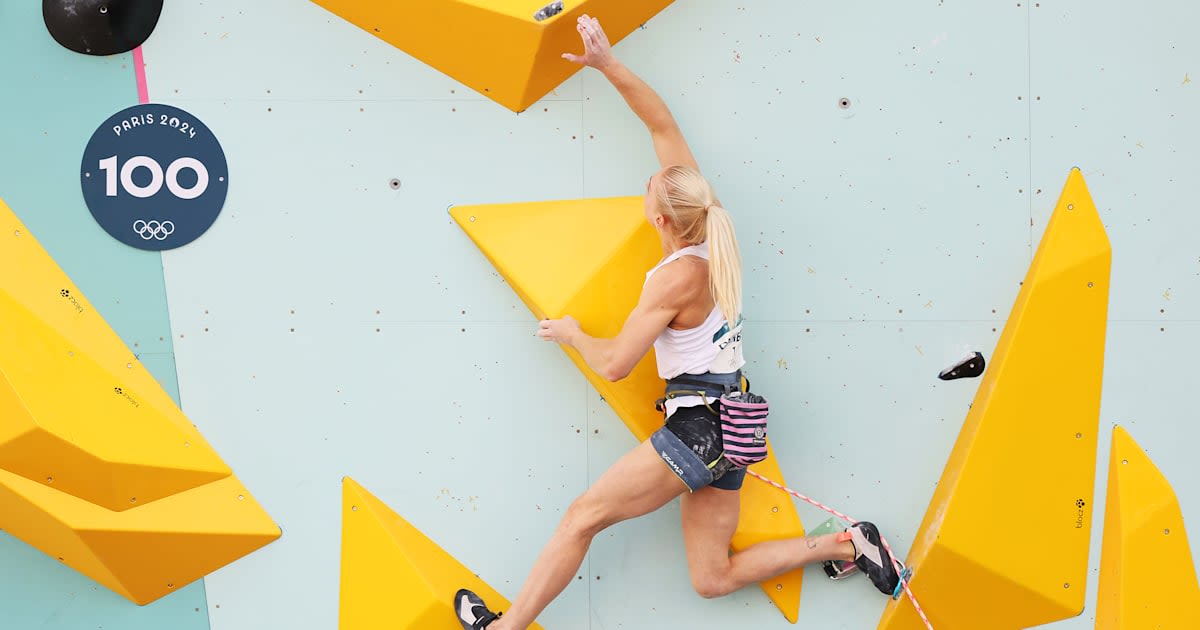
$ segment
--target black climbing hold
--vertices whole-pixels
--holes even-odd
[[[71,50],[85,54],[103,56],[127,52],[143,44],[155,29],[163,7],[163,0],[43,0],[43,18],[49,32],[58,43]]]
[[[942,380],[953,380],[961,378],[970,378],[977,377],[983,373],[985,366],[985,361],[983,356],[980,352],[976,352],[971,355],[963,359],[954,365],[940,372],[938,378]]]

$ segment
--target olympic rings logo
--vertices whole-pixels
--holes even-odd
[[[163,241],[175,231],[175,227],[172,221],[164,221],[160,222],[155,220],[147,221],[139,219],[133,223],[133,231],[147,241],[153,239]]]

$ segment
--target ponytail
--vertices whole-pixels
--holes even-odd
[[[736,327],[739,319],[742,303],[741,268],[740,254],[731,217],[723,207],[713,204],[707,209],[706,230],[710,256],[709,267],[710,288],[714,299],[721,311],[731,330]]]
[[[660,184],[652,192],[656,197],[659,211],[669,218],[672,231],[677,237],[690,244],[698,244],[707,240],[709,248],[709,283],[712,296],[731,330],[738,324],[742,303],[741,260],[731,217],[726,209],[718,205],[710,185],[696,169],[685,166],[672,166],[664,169]]]

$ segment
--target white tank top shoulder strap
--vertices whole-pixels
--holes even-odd
[[[652,274],[666,265],[684,256],[695,256],[706,260],[710,259],[707,240],[697,245],[688,246],[675,251],[666,257],[646,273],[646,280],[648,281]]]

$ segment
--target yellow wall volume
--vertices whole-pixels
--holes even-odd
[[[1157,630],[1200,628],[1200,590],[1179,504],[1171,486],[1147,455],[1122,427],[1113,427],[1096,620],[1096,630]]]
[[[563,11],[540,21],[534,16],[553,3],[549,0],[434,0],[397,2],[381,0],[312,0],[323,7],[514,111],[520,112],[544,96],[581,67],[560,57],[563,52],[582,54],[583,50],[575,19],[586,13],[600,20],[613,45],[670,4],[672,0],[581,0],[569,2]]]
[[[1002,630],[1031,627],[1078,615],[1084,606],[1108,300],[1111,251],[1106,233],[1078,168],[1072,170],[1048,225],[916,537],[907,561],[916,571],[911,587],[935,628]],[[924,627],[907,598],[888,604],[879,627],[888,630],[917,630]],[[1014,523],[1037,523],[1036,527],[1014,527]]]
[[[0,200],[0,269],[15,270],[0,276],[0,527],[138,604],[149,603],[278,538],[279,529],[149,373],[4,202]]]
[[[443,549],[352,479],[343,479],[343,515],[341,589],[339,616],[339,630],[374,630],[385,628],[400,630],[462,630],[451,603],[459,588],[468,588],[480,596],[492,609],[502,611],[510,607],[507,600]],[[530,628],[541,630],[541,626],[534,624]]]

